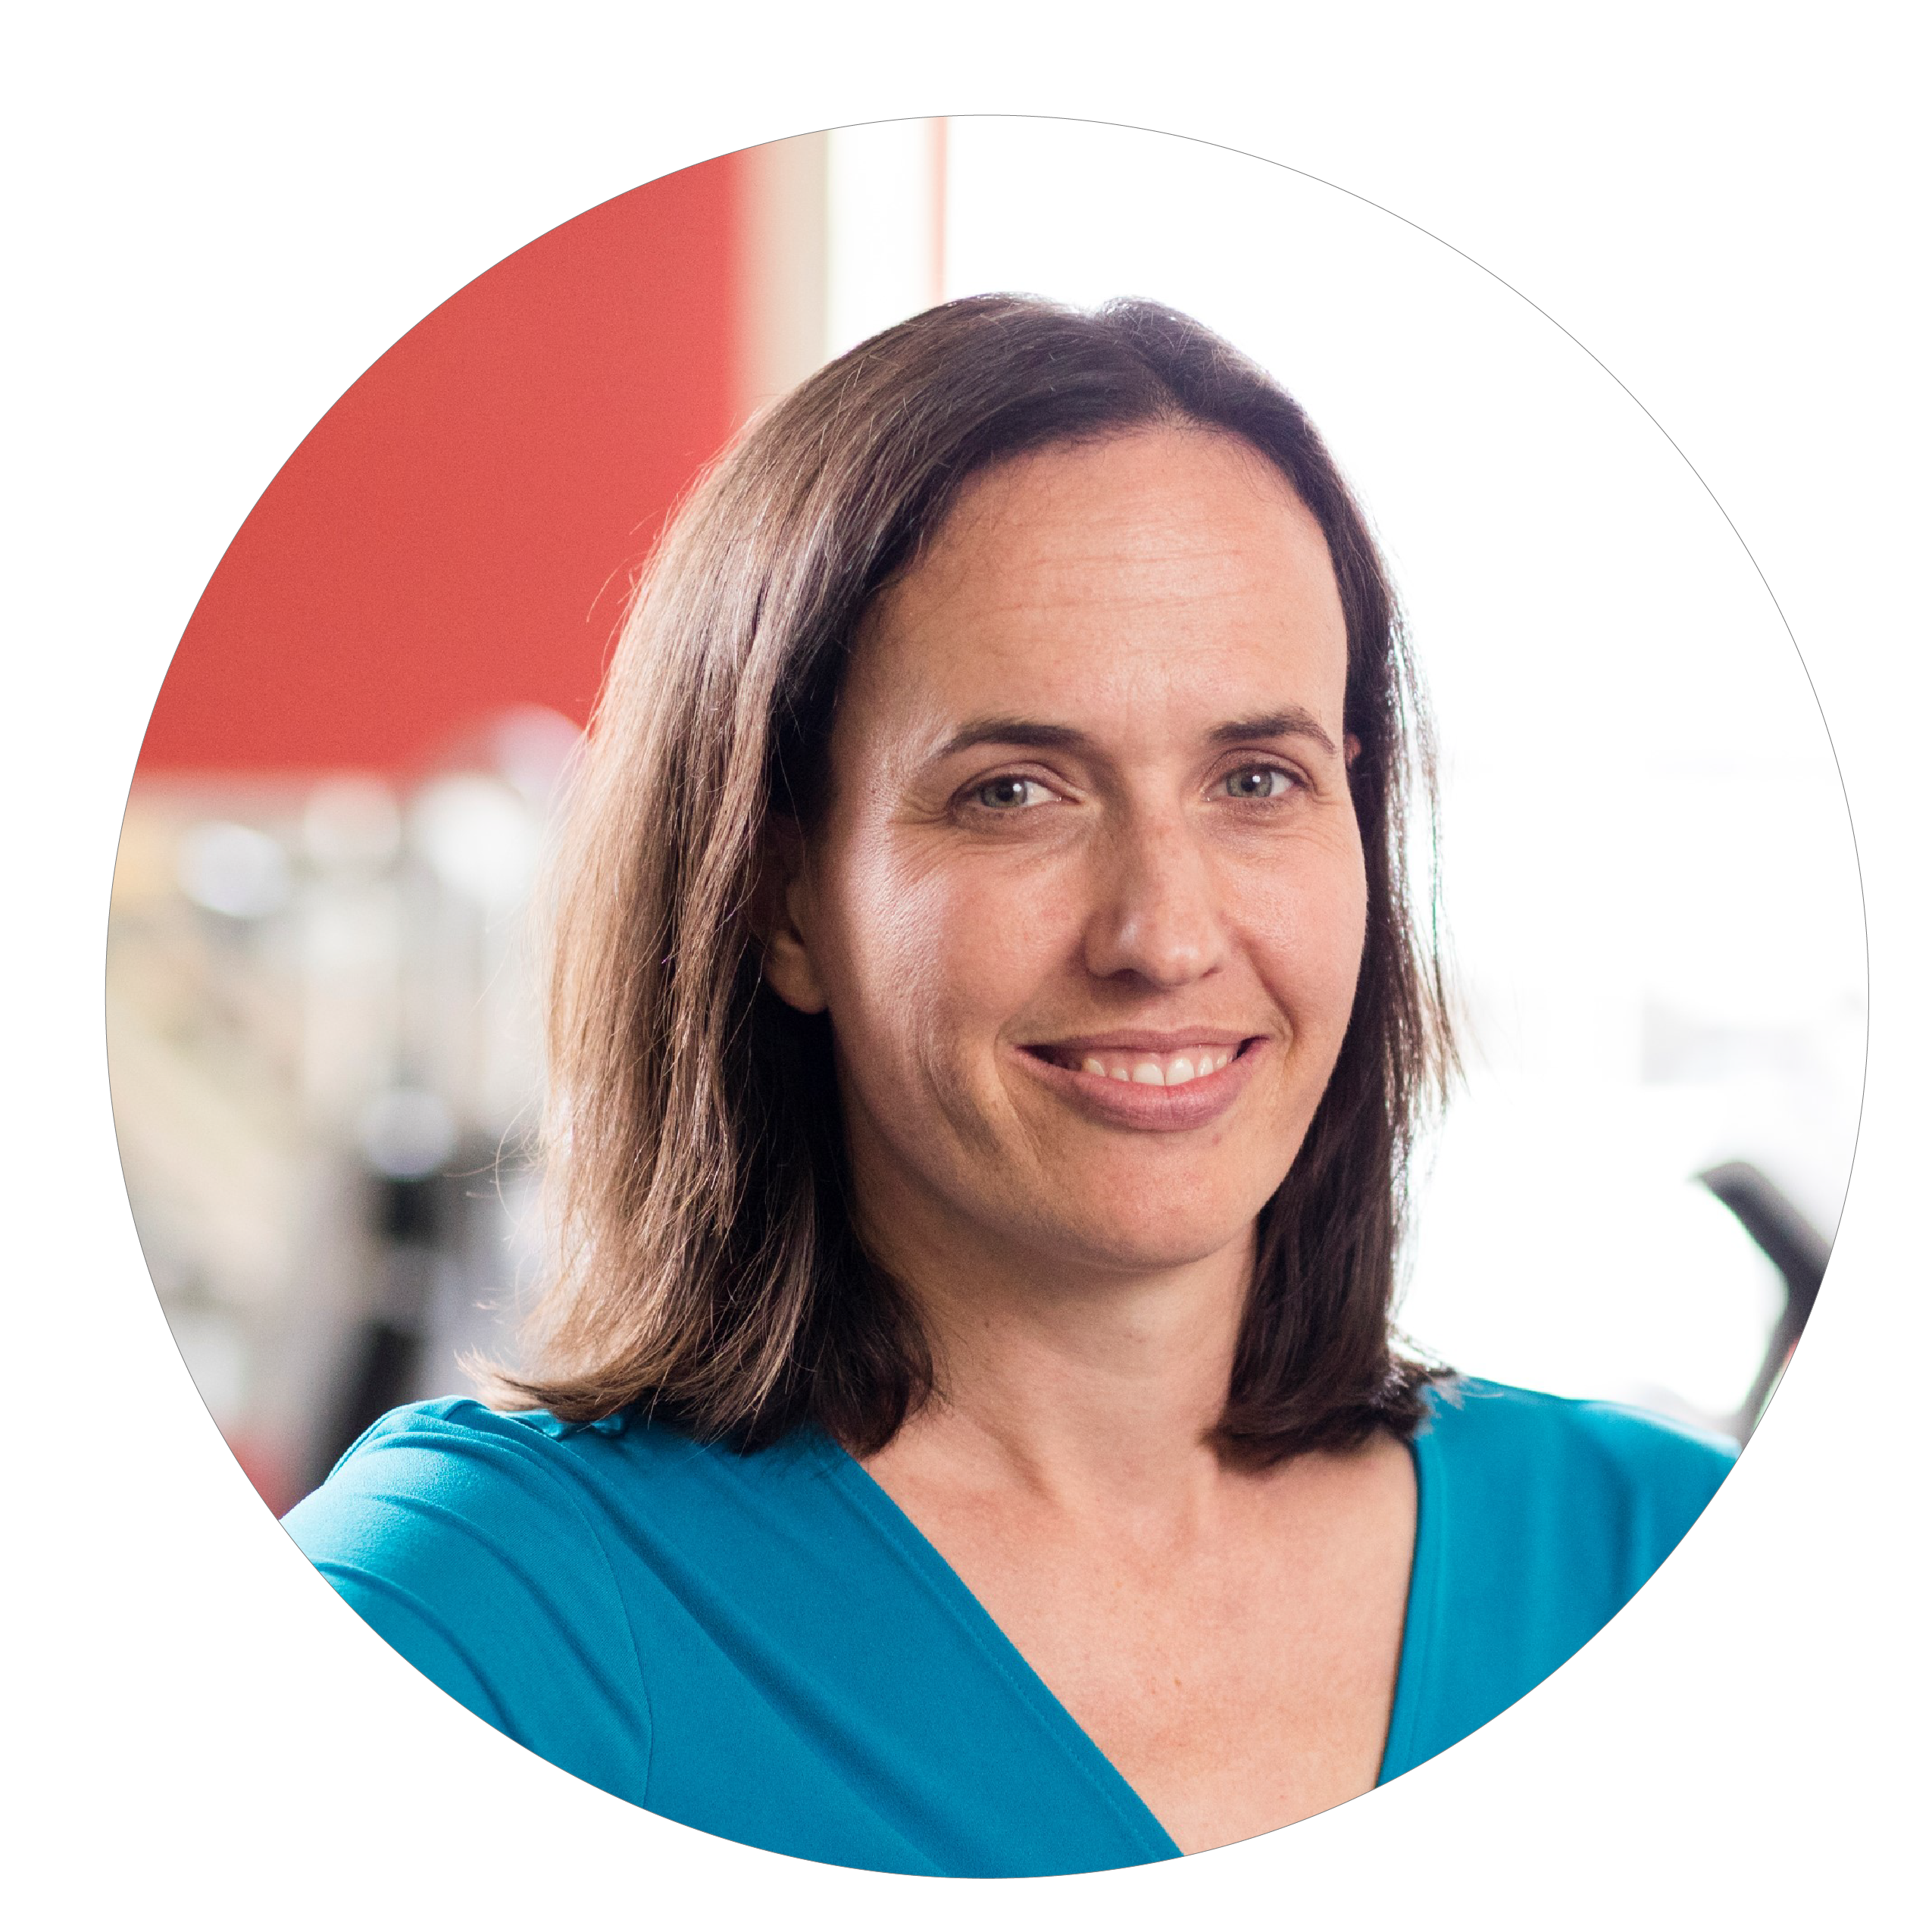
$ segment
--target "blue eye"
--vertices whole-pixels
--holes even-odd
[[[1263,799],[1275,797],[1290,788],[1290,774],[1275,766],[1254,765],[1240,768],[1229,774],[1224,782],[1229,796],[1243,799]]]
[[[1027,778],[1011,776],[997,778],[978,788],[974,796],[978,802],[988,808],[999,811],[1011,811],[1036,802],[1036,796],[1043,790],[1036,782]]]

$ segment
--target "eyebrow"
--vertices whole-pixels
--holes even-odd
[[[1016,745],[1046,749],[1088,749],[1092,742],[1088,735],[1073,727],[1010,716],[993,716],[969,721],[939,746],[938,755],[943,758],[977,746],[989,744]],[[1332,755],[1336,749],[1333,741],[1310,711],[1293,705],[1279,711],[1228,721],[1215,727],[1208,735],[1210,743],[1221,745],[1261,739],[1301,736],[1310,738]]]
[[[1332,754],[1337,749],[1332,739],[1311,712],[1299,705],[1291,705],[1280,711],[1232,721],[1218,727],[1209,734],[1211,742],[1218,744],[1236,742],[1247,739],[1302,736],[1312,739],[1324,750]]]

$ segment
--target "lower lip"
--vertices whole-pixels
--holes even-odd
[[[1225,1067],[1174,1087],[1128,1081],[1067,1068],[1022,1049],[1019,1057],[1051,1089],[1090,1117],[1108,1125],[1145,1131],[1182,1132],[1205,1126],[1223,1114],[1233,1104],[1252,1077],[1268,1043],[1261,1039],[1251,1039]]]

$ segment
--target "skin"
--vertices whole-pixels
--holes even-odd
[[[783,999],[831,1015],[863,1234],[917,1300],[934,1341],[940,1391],[868,1465],[1183,1848],[1200,1850],[1291,1822],[1373,1787],[1393,1698],[1415,1518],[1411,1459],[1391,1438],[1256,1472],[1224,1465],[1207,1441],[1224,1402],[1259,1211],[1293,1160],[1341,1046],[1361,955],[1367,893],[1343,727],[1345,620],[1321,530],[1274,468],[1236,438],[1166,426],[1031,454],[975,478],[935,539],[868,614],[834,721],[829,808],[810,840],[774,826],[765,899],[765,976]],[[1177,1053],[1205,1074],[1170,1086]]]

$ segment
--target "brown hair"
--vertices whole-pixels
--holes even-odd
[[[585,1422],[634,1405],[696,1434],[752,1450],[813,1422],[860,1454],[883,1446],[933,1387],[933,1363],[910,1299],[855,1237],[828,1020],[794,1011],[764,986],[749,911],[769,814],[811,825],[825,792],[825,744],[850,645],[870,602],[937,529],[967,477],[1026,451],[1167,421],[1220,428],[1240,437],[1277,465],[1324,531],[1348,624],[1345,727],[1361,741],[1349,778],[1368,870],[1368,933],[1352,1017],[1333,1074],[1291,1171],[1261,1215],[1255,1274],[1217,1439],[1224,1453],[1260,1462],[1417,1424],[1427,1370],[1393,1349],[1390,1324],[1408,1151],[1424,1102],[1443,1091],[1453,1058],[1433,939],[1418,932],[1405,866],[1405,799],[1416,789],[1433,827],[1430,737],[1393,591],[1362,515],[1311,424],[1275,382],[1196,321],[1155,303],[1117,301],[1093,313],[1003,295],[949,302],[885,331],[824,368],[761,415],[696,487],[668,530],[627,618],[593,724],[562,843],[553,945],[548,1149],[562,1242],[558,1277],[535,1315],[530,1368],[493,1377],[494,1399]]]

